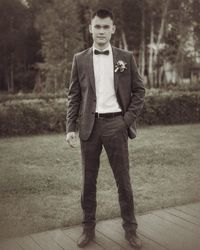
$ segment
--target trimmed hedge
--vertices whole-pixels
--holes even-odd
[[[200,122],[200,92],[173,92],[168,92],[158,93],[151,95],[152,94],[147,95],[145,101],[145,105],[139,118],[139,122],[143,124],[151,125],[160,124],[174,124],[195,123]]]
[[[14,100],[2,102],[0,104],[0,136],[22,135],[29,134],[34,134],[56,132],[64,132],[66,125],[66,102],[65,98],[61,98],[47,99],[40,99]],[[145,104],[138,121],[141,125],[170,124],[174,124],[195,123],[200,122],[200,92],[174,92],[148,91],[145,100]]]
[[[36,99],[49,101],[56,98],[65,98],[67,93],[65,93],[65,91],[60,92],[62,93],[42,93],[38,94],[34,93],[20,93],[14,94],[0,93],[0,103],[3,103],[9,101],[17,101],[32,100],[36,100]]]
[[[0,105],[0,136],[34,134],[56,132],[61,132],[65,130],[66,110],[65,112],[66,102],[62,101],[61,102],[57,101],[39,101],[35,102],[31,101],[30,102],[11,102],[5,103]]]

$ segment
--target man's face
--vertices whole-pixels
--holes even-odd
[[[96,16],[92,19],[91,24],[89,27],[90,33],[92,34],[93,40],[96,46],[102,48],[102,49],[106,47],[109,44],[112,34],[114,34],[115,30],[115,25],[113,25],[113,22],[111,18],[110,17],[102,18]]]

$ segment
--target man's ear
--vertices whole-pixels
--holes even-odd
[[[113,24],[112,30],[112,34],[114,34],[116,30],[116,26],[114,25]]]
[[[89,31],[92,35],[92,27],[90,23],[89,27]]]

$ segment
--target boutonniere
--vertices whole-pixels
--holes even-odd
[[[122,60],[121,60],[117,61],[117,62],[115,66],[115,72],[119,72],[118,71],[122,72],[126,69],[127,69],[126,65],[128,64]]]

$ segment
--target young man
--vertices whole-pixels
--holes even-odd
[[[75,139],[76,123],[79,118],[79,132],[82,156],[83,176],[83,187],[81,199],[81,203],[83,212],[83,232],[77,243],[79,247],[84,247],[94,238],[95,234],[96,191],[96,184],[99,167],[99,162],[101,151],[104,146],[115,178],[118,190],[121,215],[123,222],[122,224],[125,231],[125,237],[133,247],[141,247],[141,242],[136,233],[137,224],[134,212],[134,207],[133,196],[129,173],[128,144],[128,137],[133,138],[136,136],[135,123],[137,117],[143,105],[145,91],[142,80],[139,74],[133,57],[131,53],[111,46],[110,43],[111,36],[115,33],[115,26],[113,23],[113,14],[109,11],[104,9],[100,9],[93,14],[89,28],[93,38],[93,47],[74,55],[68,99],[67,128],[67,135],[66,139],[70,146],[73,146],[73,140]]]

